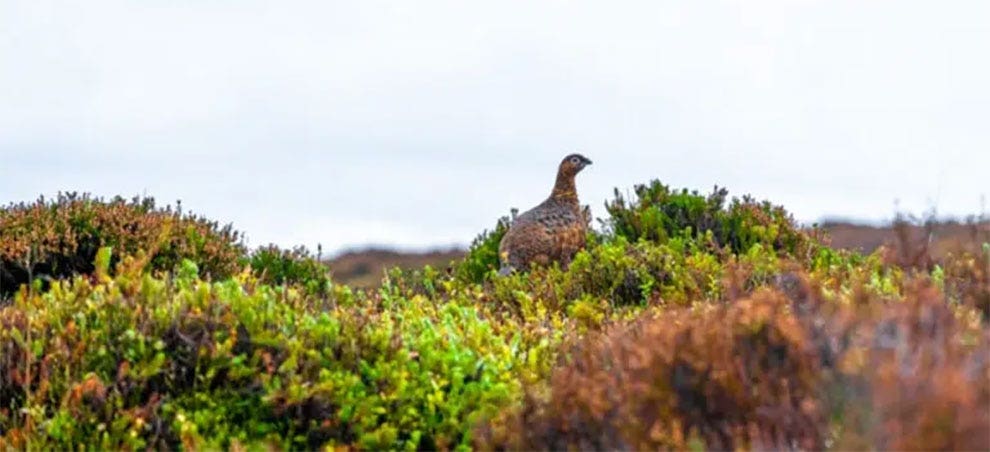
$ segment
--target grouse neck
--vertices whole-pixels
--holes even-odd
[[[561,171],[558,173],[555,185],[551,194],[551,198],[556,200],[577,203],[578,201],[574,176]]]

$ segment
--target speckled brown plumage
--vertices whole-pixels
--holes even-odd
[[[584,167],[591,164],[590,160],[579,154],[573,154],[565,157],[559,166],[555,185],[551,194],[545,201],[515,218],[500,244],[499,252],[501,263],[500,274],[505,275],[514,270],[527,270],[532,264],[546,265],[556,261],[566,267],[577,252],[584,247],[588,228],[589,216],[587,209],[580,206],[576,190],[575,177]]]

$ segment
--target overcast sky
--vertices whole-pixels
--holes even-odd
[[[252,247],[271,242],[286,246],[323,244],[326,250],[370,243],[420,247],[468,242],[512,207],[530,208],[549,194],[557,162],[567,153],[581,151],[595,162],[578,180],[579,197],[600,217],[614,187],[625,190],[656,177],[672,185],[709,191],[715,184],[783,204],[805,223],[833,215],[877,221],[892,217],[896,203],[915,214],[932,207],[952,216],[979,212],[990,172],[990,17],[989,1],[645,1],[641,2],[475,1],[85,1],[0,0],[0,203],[27,201],[62,191],[86,191],[102,196],[148,194],[167,204],[181,198],[184,207],[244,230]]]

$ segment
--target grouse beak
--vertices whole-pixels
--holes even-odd
[[[588,166],[592,164],[593,163],[590,159],[586,158],[583,158],[583,165],[581,166]]]

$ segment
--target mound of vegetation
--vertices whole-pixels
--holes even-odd
[[[954,306],[931,286],[911,285],[903,297],[888,297],[865,290],[852,305],[831,301],[797,274],[789,274],[775,285],[729,303],[697,309],[677,308],[654,312],[587,338],[568,351],[547,385],[532,386],[523,405],[483,427],[479,436],[483,449],[534,450],[639,450],[712,448],[717,450],[764,449],[908,450],[987,450],[990,439],[990,334],[972,310]]]
[[[40,199],[33,203],[13,204],[0,209],[0,297],[9,296],[21,286],[37,280],[43,284],[77,275],[90,275],[94,272],[98,249],[109,248],[112,268],[124,257],[141,257],[146,272],[153,273],[173,273],[185,261],[190,261],[198,268],[200,277],[217,280],[229,278],[248,265],[266,283],[275,285],[300,284],[313,291],[326,291],[330,276],[326,267],[303,246],[286,251],[271,244],[249,253],[241,242],[241,234],[229,224],[221,227],[218,223],[171,207],[159,208],[152,197],[136,197],[129,200],[119,197],[109,200],[73,193],[59,194],[55,200]]]
[[[7,446],[66,449],[81,443],[106,449],[185,446],[196,448],[262,443],[288,448],[311,448],[328,443],[360,445],[368,450],[404,446],[414,448],[450,448],[468,441],[465,433],[477,418],[508,402],[518,386],[513,373],[533,366],[512,350],[538,350],[539,345],[516,335],[526,326],[489,322],[486,314],[470,301],[440,303],[421,296],[406,297],[389,291],[371,299],[341,287],[322,298],[297,290],[275,290],[246,273],[220,283],[196,279],[196,270],[188,261],[184,271],[172,282],[141,273],[123,273],[111,279],[102,269],[97,285],[84,278],[54,283],[47,293],[20,294],[13,305],[0,311],[0,424]]]
[[[328,267],[320,261],[319,256],[313,256],[307,248],[300,246],[290,250],[282,249],[273,244],[259,248],[250,254],[249,266],[259,277],[261,282],[274,285],[296,285],[303,288],[312,293],[327,293],[330,289],[331,280]]]
[[[796,256],[806,252],[813,241],[808,234],[797,226],[792,218],[782,207],[773,205],[767,201],[759,202],[749,196],[732,199],[728,204],[728,189],[716,187],[708,197],[687,189],[675,190],[655,179],[649,184],[635,186],[636,199],[627,202],[619,191],[615,190],[615,199],[605,205],[611,218],[605,224],[614,235],[624,237],[630,241],[645,240],[661,244],[675,238],[691,238],[704,241],[706,245],[718,250],[735,253],[745,253],[757,244],[785,255]]]
[[[883,249],[868,255],[824,247],[816,232],[801,229],[781,208],[747,198],[728,200],[723,189],[709,196],[674,190],[656,182],[638,188],[636,199],[610,201],[604,230],[588,235],[588,245],[566,269],[553,266],[496,278],[498,241],[508,225],[506,218],[476,240],[467,256],[448,270],[389,271],[377,291],[355,290],[332,282],[325,268],[306,251],[267,247],[237,256],[223,277],[193,252],[157,267],[155,247],[127,249],[103,241],[80,276],[53,279],[49,287],[23,286],[0,312],[0,448],[67,448],[78,443],[106,449],[275,447],[292,449],[342,446],[363,449],[757,448],[987,448],[987,420],[979,414],[990,411],[986,301],[990,252],[953,256],[930,269],[898,266]]]
[[[70,193],[60,194],[53,200],[40,199],[33,203],[13,204],[0,209],[0,295],[9,293],[37,278],[47,281],[93,272],[97,251],[103,247],[112,247],[115,256],[148,254],[146,271],[173,271],[185,258],[194,261],[202,272],[201,276],[223,279],[237,272],[239,260],[245,253],[239,234],[229,225],[222,227],[217,223],[167,207],[158,209],[153,198],[135,198],[128,200],[119,197],[109,200]]]

